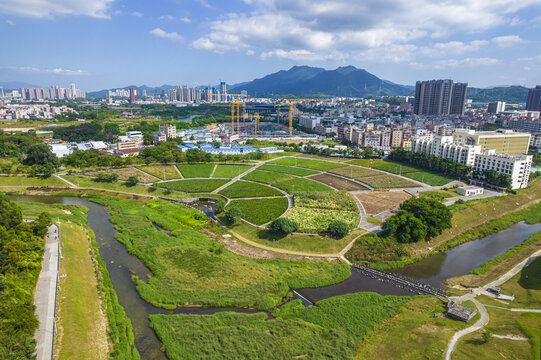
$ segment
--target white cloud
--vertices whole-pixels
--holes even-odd
[[[87,16],[95,18],[109,18],[109,14],[110,4],[115,0],[2,0],[0,3],[0,13],[5,13],[23,17],[42,18],[51,18],[58,15],[74,15]]]
[[[179,19],[181,21],[185,23],[191,23],[191,19],[187,17],[183,17]]]
[[[152,30],[149,33],[155,36],[164,38],[177,42],[181,42],[183,41],[183,37],[179,34],[176,32],[171,32],[169,33],[165,31],[160,28],[156,28]]]
[[[199,4],[205,7],[210,9],[211,8],[212,8],[210,4],[205,0],[196,0]]]
[[[12,21],[8,19],[7,18],[6,22],[8,25],[13,26],[16,24]]]
[[[449,59],[441,60],[430,63],[425,63],[411,62],[410,66],[417,69],[438,69],[438,70],[450,68],[465,67],[470,67],[491,66],[501,64],[500,60],[493,58],[488,58],[485,57],[481,58],[475,58],[453,59]]]
[[[527,41],[521,38],[517,35],[509,35],[507,36],[501,36],[492,38],[492,41],[498,46],[503,48],[507,47],[511,47],[525,42]]]
[[[255,54],[254,50],[250,49],[246,51],[246,55],[249,56],[253,56]]]
[[[135,12],[131,12],[130,15],[135,17],[139,17],[139,18],[143,17],[143,14],[137,11],[133,11]]]
[[[85,75],[89,75],[88,71],[82,70],[73,70],[61,68],[60,67],[51,69],[44,69],[33,67],[26,66],[22,66],[22,67],[11,68],[9,69],[23,72],[44,73],[46,73],[60,75],[74,76]]]
[[[169,15],[163,15],[158,18],[161,20],[171,20],[176,19],[173,16]]]
[[[444,36],[448,38],[455,34],[479,32],[512,22],[514,16],[518,22],[517,12],[531,5],[539,4],[541,0],[459,0],[444,2],[435,2],[431,0],[413,0],[406,2],[402,0],[252,0],[244,2],[253,8],[252,12],[227,14],[209,23],[209,31],[191,43],[194,48],[221,53],[251,49],[260,49],[263,58],[273,57],[295,59],[313,56],[328,57],[332,54],[344,58],[358,58],[373,57],[409,61],[413,57],[425,56],[431,58],[446,57],[475,52],[491,43],[485,39],[470,42],[452,41],[435,41]],[[398,54],[389,54],[389,48],[413,47],[418,53]],[[421,41],[429,44],[425,46],[416,45]],[[400,59],[409,56],[409,60]]]

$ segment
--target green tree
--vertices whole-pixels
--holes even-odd
[[[411,198],[401,204],[400,209],[407,211],[418,219],[427,226],[426,235],[427,240],[440,234],[443,230],[451,227],[452,214],[448,207],[447,207],[437,200],[426,198]]]
[[[130,176],[127,180],[125,184],[130,187],[133,186],[137,185],[138,181],[139,183],[139,178],[136,176]]]
[[[46,235],[48,231],[48,227],[52,224],[52,219],[51,215],[47,212],[42,212],[38,217],[38,218],[31,223],[31,227],[34,233],[34,235],[38,236],[42,238]]]
[[[349,233],[349,229],[348,224],[344,222],[339,220],[335,220],[330,223],[327,230],[330,234],[336,237],[341,238],[345,236]]]
[[[289,219],[285,218],[281,218],[275,219],[269,226],[269,230],[277,234],[289,234],[294,232],[298,230],[298,224],[295,222]]]
[[[53,154],[47,145],[41,143],[37,144],[31,146],[28,151],[26,158],[24,161],[24,165],[42,165],[51,164],[56,166],[58,164],[58,160],[55,154]]]
[[[239,222],[241,217],[242,217],[242,212],[239,208],[235,207],[231,207],[226,211],[225,216],[225,220],[228,225],[232,225],[237,223]]]
[[[417,218],[411,213],[405,210],[399,210],[399,211],[387,219],[382,228],[382,236],[395,236],[398,242],[405,243],[413,243],[426,238],[427,234],[427,226],[421,220]]]

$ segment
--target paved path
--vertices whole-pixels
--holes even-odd
[[[49,227],[49,233],[46,239],[44,256],[42,263],[42,268],[39,276],[34,299],[34,303],[36,307],[36,315],[39,321],[39,327],[36,332],[34,337],[36,341],[36,354],[38,360],[52,359],[53,344],[54,338],[56,303],[56,293],[58,278],[58,265],[59,261],[58,252],[59,248],[58,229],[56,224]]]
[[[244,176],[253,171],[264,164],[266,163],[264,162],[260,162],[252,166],[246,171],[231,179],[230,181],[223,185],[213,191],[211,192],[215,194],[216,194],[220,191],[231,185],[239,180]]]
[[[480,329],[485,326],[488,322],[489,318],[488,313],[484,305],[474,299],[475,295],[473,294],[469,294],[459,298],[465,300],[471,300],[475,304],[478,309],[481,316],[479,320],[472,326],[457,332],[453,336],[449,344],[448,345],[445,360],[449,360],[458,340],[462,337],[468,334],[476,331]]]
[[[69,185],[73,188],[78,188],[76,187],[78,186],[73,183],[69,181],[58,175],[52,175],[55,177],[68,184]]]
[[[504,194],[487,190],[485,190],[486,193],[481,195],[465,197],[460,197],[443,203],[444,205],[449,206],[453,204],[458,200],[461,199],[465,201],[469,201],[474,200],[486,198],[506,195]]]

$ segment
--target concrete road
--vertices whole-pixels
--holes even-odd
[[[34,337],[37,343],[36,350],[37,360],[52,359],[55,320],[56,298],[56,293],[58,277],[58,273],[59,255],[58,251],[59,247],[59,233],[57,225],[51,225],[46,239],[44,256],[42,263],[42,268],[39,276],[34,299],[34,303],[36,307],[36,315],[39,321],[39,327],[36,332]]]

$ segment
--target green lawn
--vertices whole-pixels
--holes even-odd
[[[222,179],[189,179],[185,180],[181,180],[161,183],[157,186],[173,190],[182,191],[190,193],[198,193],[211,192],[215,190],[228,182],[228,180]]]
[[[241,179],[245,180],[249,180],[263,183],[268,184],[275,185],[280,182],[288,180],[296,179],[296,177],[284,173],[267,171],[257,169],[257,170],[251,172],[246,175]]]
[[[288,208],[288,199],[284,197],[282,198],[256,199],[246,200],[233,200],[228,204],[228,208],[233,207],[239,208],[242,212],[242,218],[256,225],[262,225],[275,219],[282,215]]]
[[[257,169],[289,174],[293,175],[302,176],[306,176],[315,174],[319,173],[316,171],[299,168],[279,165],[266,164],[261,166]]]
[[[515,300],[510,304],[514,307],[523,308],[541,308],[541,257],[537,257],[531,264],[524,268],[520,273],[516,275],[501,286],[502,292],[506,294],[515,294]]]
[[[182,177],[176,169],[174,165],[168,165],[166,166],[144,166],[138,167],[138,169],[156,177],[160,179],[165,180],[178,179]]]
[[[311,169],[313,170],[326,171],[337,168],[348,166],[343,164],[334,162],[319,160],[315,160],[303,158],[291,157],[289,158],[281,158],[270,162],[273,164],[277,164],[282,165],[293,166]]]
[[[0,186],[34,186],[65,187],[69,187],[69,185],[63,181],[55,177],[43,178],[32,177],[22,176],[12,176],[8,177],[4,176],[0,176]]]
[[[358,293],[334,297],[320,301],[310,307],[303,307],[299,299],[289,303],[274,312],[275,319],[269,319],[266,313],[242,314],[228,312],[211,315],[150,315],[151,325],[163,342],[167,356],[172,360],[189,359],[293,359],[297,358],[322,359],[345,359],[352,358],[360,344],[383,322],[394,316],[409,298],[388,296],[384,297],[374,293]]]
[[[371,168],[380,165],[386,164],[387,162],[383,160],[379,159],[354,159],[356,160],[347,161],[348,164],[358,165]]]
[[[238,198],[261,197],[280,196],[283,194],[277,190],[261,184],[242,181],[238,181],[224,189],[219,193],[231,199]]]
[[[237,176],[250,169],[251,165],[227,165],[217,164],[216,168],[212,177],[215,178],[230,178],[228,179],[234,178]]]
[[[180,164],[176,166],[182,174],[184,178],[209,178],[216,164]]]
[[[374,166],[374,168],[392,173],[401,175],[417,181],[419,181],[432,186],[441,186],[446,184],[454,180],[454,179],[441,175],[435,173],[422,170],[411,166],[393,162],[387,161],[381,161],[384,162]]]
[[[419,197],[424,198],[429,198],[434,199],[439,201],[443,201],[446,199],[453,197],[460,197],[457,193],[450,190],[432,190],[428,191],[424,191],[419,193]]]
[[[310,179],[302,178],[294,178],[296,179],[287,180],[273,185],[290,194],[301,192],[328,192],[335,191],[326,185],[316,181]]]
[[[116,238],[124,244],[129,252],[142,259],[154,275],[146,283],[141,279],[137,280],[137,289],[142,298],[156,306],[168,308],[191,304],[195,304],[220,307],[255,307],[259,309],[267,309],[276,306],[291,288],[318,287],[340,282],[350,276],[349,266],[327,263],[295,262],[276,260],[258,260],[230,253],[216,240],[198,229],[207,226],[209,231],[221,236],[222,229],[211,224],[206,216],[196,210],[159,200],[148,201],[144,206],[137,202],[106,197],[98,197],[93,200],[111,208],[111,221],[119,232]],[[172,237],[155,229],[153,223],[173,233]]]

